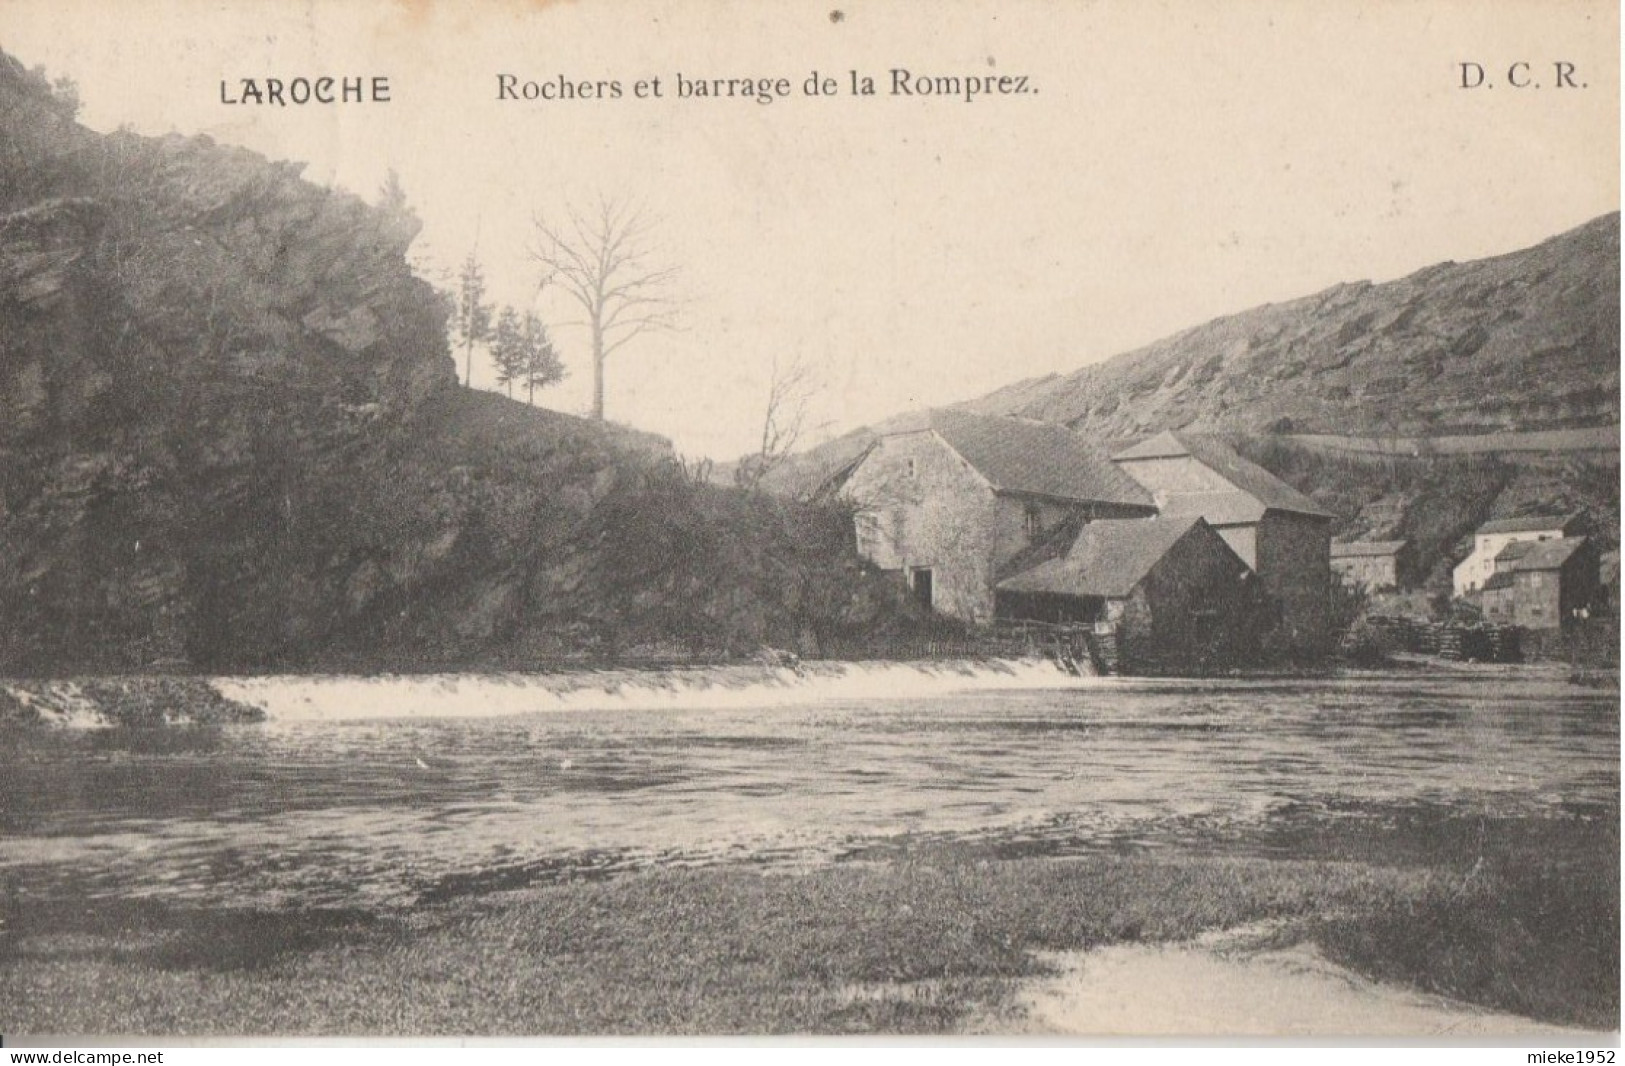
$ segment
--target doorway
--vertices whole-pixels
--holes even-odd
[[[911,589],[914,599],[927,609],[933,608],[933,572],[931,568],[919,567],[911,570]]]

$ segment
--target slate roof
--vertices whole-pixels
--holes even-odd
[[[999,591],[1060,594],[1083,597],[1125,598],[1134,588],[1181,538],[1203,522],[1198,518],[1187,520],[1163,517],[1155,519],[1104,520],[1087,523],[1063,557],[1053,558],[997,583]]]
[[[1182,439],[1172,431],[1164,431],[1140,443],[1112,455],[1113,461],[1121,462],[1126,460],[1181,457],[1191,454]]]
[[[1268,509],[1328,519],[1334,516],[1312,500],[1260,466],[1247,460],[1219,441],[1202,436],[1166,431],[1111,457],[1119,464],[1138,460],[1187,456],[1193,457],[1234,486],[1238,493],[1254,500],[1252,509],[1259,517]],[[1227,524],[1231,521],[1255,521],[1241,516],[1250,512],[1248,506],[1241,501],[1230,501],[1224,505],[1225,519],[1208,518],[1216,524]],[[1170,496],[1169,507],[1179,507],[1181,513],[1192,513],[1188,505],[1179,502],[1179,496]],[[1210,497],[1216,505],[1221,494],[1198,494]]]
[[[1332,543],[1330,547],[1330,558],[1377,557],[1393,555],[1406,546],[1406,540],[1395,541],[1361,541]]]
[[[1478,528],[1477,532],[1481,534],[1531,532],[1550,530],[1564,531],[1580,517],[1577,513],[1571,513],[1566,515],[1550,516],[1527,516],[1489,521]]]
[[[1529,543],[1529,548],[1515,563],[1514,569],[1521,572],[1528,571],[1559,569],[1585,544],[1587,537],[1569,537],[1561,539]]]
[[[1073,502],[1094,502],[1152,507],[1154,502],[1146,490],[1075,433],[1058,424],[948,410],[930,411],[928,425],[999,492],[1042,496]]]
[[[1533,548],[1537,542],[1533,541],[1514,541],[1505,545],[1494,557],[1495,563],[1510,563],[1519,560]]]

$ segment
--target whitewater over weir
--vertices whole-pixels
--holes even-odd
[[[290,722],[442,717],[477,718],[556,711],[639,710],[762,709],[833,700],[857,701],[932,697],[976,692],[1067,689],[1111,685],[1113,680],[1075,675],[1046,659],[1022,660],[918,662],[811,662],[794,667],[714,666],[652,670],[612,670],[543,674],[464,674],[357,676],[278,676],[215,679],[215,687],[226,697],[263,709],[271,722]]]

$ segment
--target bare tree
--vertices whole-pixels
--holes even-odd
[[[639,335],[676,328],[676,306],[670,294],[670,285],[678,273],[675,267],[660,266],[654,259],[651,224],[642,211],[623,202],[603,196],[589,213],[568,206],[562,224],[536,215],[531,255],[543,268],[542,284],[556,283],[583,311],[592,342],[593,418],[604,419],[604,365],[609,357]]]
[[[756,488],[766,476],[779,467],[798,445],[806,431],[809,405],[818,390],[816,367],[801,356],[783,364],[776,356],[773,362],[758,451],[740,462],[735,471],[735,482],[743,488]]]

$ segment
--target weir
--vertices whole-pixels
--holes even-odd
[[[1093,676],[1087,662],[1067,667],[1048,659],[920,662],[809,662],[793,668],[752,665],[535,674],[468,674],[353,676],[280,676],[214,679],[214,685],[225,697],[264,709],[272,722],[441,717],[466,718],[581,710],[680,710],[785,706],[828,700],[916,698],[967,692],[1085,687],[1107,683]]]

